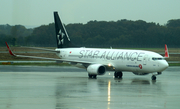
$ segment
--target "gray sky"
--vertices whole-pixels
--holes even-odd
[[[25,25],[30,25],[37,26],[54,22],[53,13],[53,11],[58,11],[59,14],[65,24],[74,23],[86,23],[91,20],[104,21],[115,21],[123,19],[134,20],[143,20],[148,22],[152,22],[159,23],[162,25],[166,24],[168,20],[173,19],[180,19],[180,13],[179,15],[180,7],[180,0],[0,0],[0,24],[7,24],[14,25],[18,24]]]

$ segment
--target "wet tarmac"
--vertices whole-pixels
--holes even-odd
[[[108,72],[103,76],[98,76],[97,79],[88,79],[86,70],[73,67],[59,67],[55,66],[49,67],[25,66],[0,66],[0,109],[90,109],[94,108],[99,109],[152,109],[152,108],[159,109],[179,109],[180,105],[180,67],[169,67],[163,74],[158,76],[156,81],[151,81],[151,75],[141,76],[137,76],[129,72],[124,72],[123,79],[113,79],[113,72]]]

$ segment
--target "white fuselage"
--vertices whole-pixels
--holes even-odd
[[[128,71],[142,73],[146,73],[161,72],[167,68],[169,66],[166,60],[160,55],[154,52],[147,51],[141,50],[134,50],[116,49],[103,49],[85,48],[65,48],[63,49],[56,49],[56,51],[60,51],[61,52],[57,54],[60,58],[65,59],[72,60],[76,62],[81,62],[81,60],[84,64],[85,62],[94,64],[95,63],[112,66],[115,68],[115,71]]]

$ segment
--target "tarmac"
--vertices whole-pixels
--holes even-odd
[[[74,67],[54,66],[22,66],[0,65],[0,109],[90,109],[94,108],[99,109],[152,109],[152,108],[159,109],[179,109],[180,105],[180,67],[170,67],[162,73],[162,75],[157,76],[157,80],[152,82],[151,78],[151,74],[144,76],[139,76],[135,75],[130,72],[124,72],[123,79],[114,79],[113,76],[114,72],[106,72],[106,74],[102,76],[97,76],[97,79],[89,79],[86,70]]]

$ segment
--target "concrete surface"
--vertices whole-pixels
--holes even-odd
[[[97,79],[89,79],[85,70],[74,67],[63,67],[51,66],[47,67],[29,66],[0,66],[0,109],[93,109],[91,108],[100,109],[153,109],[165,109],[163,108],[172,109],[179,109],[180,105],[180,67],[170,67],[160,75],[158,76],[156,81],[151,81],[151,75],[141,76],[137,76],[129,72],[124,72],[123,79],[113,79],[113,72],[108,72],[102,76],[97,76]]]

